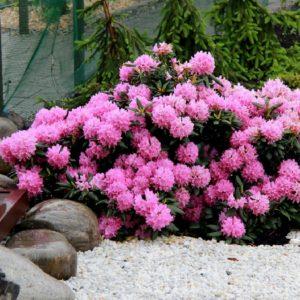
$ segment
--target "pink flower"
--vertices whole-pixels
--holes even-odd
[[[121,131],[115,128],[112,124],[106,123],[101,123],[97,131],[97,138],[100,144],[105,147],[113,147],[117,145],[121,140]]]
[[[298,163],[294,160],[290,159],[282,162],[279,168],[279,175],[282,176],[288,177],[291,181],[299,181],[300,183],[300,167]]]
[[[227,201],[227,205],[232,208],[238,209],[240,208],[244,208],[245,204],[247,203],[247,199],[244,197],[237,199],[236,200],[233,194],[232,194],[228,197]]]
[[[81,191],[88,191],[91,187],[90,182],[89,184],[88,176],[87,178],[86,174],[82,174],[84,175],[81,175],[77,178],[75,183],[77,188]]]
[[[105,187],[105,175],[102,173],[98,173],[96,174],[95,174],[90,182],[91,187],[95,189],[103,190]]]
[[[154,174],[154,175],[152,179],[152,183],[155,187],[155,188],[159,190],[166,191],[166,192],[171,190],[175,182],[174,175],[171,169],[164,167],[158,167]]]
[[[199,222],[203,208],[203,201],[202,197],[192,196],[191,195],[190,203],[184,208],[184,212],[183,219],[187,220],[187,221],[195,223],[195,222]]]
[[[56,143],[60,140],[62,133],[62,129],[58,126],[55,124],[51,124],[53,125],[41,125],[32,131],[32,132],[36,138],[37,142],[41,143],[52,144]]]
[[[24,162],[28,159],[35,154],[37,144],[37,140],[32,132],[28,131],[19,131],[4,139],[0,143],[0,154],[3,160],[11,164],[18,162]]]
[[[258,192],[253,194],[247,198],[247,204],[248,208],[252,211],[253,214],[257,216],[262,215],[269,211],[269,199],[264,195]]]
[[[208,120],[209,116],[209,109],[207,104],[203,101],[197,101],[193,100],[187,105],[186,109],[186,113],[193,119],[200,122],[204,122]]]
[[[37,128],[40,125],[50,125],[56,123],[56,122],[64,120],[67,114],[67,111],[59,107],[54,107],[49,110],[44,108],[37,112],[35,119],[31,127],[33,128]]]
[[[173,52],[173,46],[170,44],[168,44],[164,42],[157,44],[155,44],[153,48],[153,52],[158,55],[167,55]]]
[[[182,138],[187,137],[193,132],[194,126],[189,117],[184,117],[182,118],[177,118],[172,121],[171,124],[170,132],[173,137],[175,138],[184,139]]]
[[[120,218],[116,217],[109,217],[103,216],[99,218],[99,230],[102,235],[106,238],[109,239],[113,238],[117,236],[118,232],[122,226],[122,221]]]
[[[149,87],[143,84],[141,84],[137,86],[130,86],[128,92],[128,98],[131,100],[133,100],[137,98],[144,98],[149,101],[151,98],[151,91]]]
[[[133,62],[138,70],[146,73],[150,72],[154,70],[158,67],[159,63],[152,58],[151,56],[145,54],[140,56]]]
[[[258,180],[263,178],[265,174],[263,165],[258,161],[253,161],[249,163],[243,168],[242,173],[243,178],[245,179],[249,182],[254,183],[252,182],[257,182]]]
[[[150,160],[158,157],[160,153],[161,149],[161,145],[158,139],[154,137],[152,137],[144,136],[139,143],[137,147],[138,149],[138,153],[144,158],[148,160]]]
[[[114,89],[113,95],[115,100],[118,101],[120,101],[124,99],[125,98],[126,100],[127,95],[130,85],[127,83],[118,83]]]
[[[116,197],[117,203],[118,208],[121,212],[126,211],[132,208],[134,203],[134,196],[131,192],[127,191],[122,193],[121,193]]]
[[[190,195],[188,191],[184,188],[183,187],[176,190],[174,195],[176,200],[178,201],[179,205],[180,208],[184,208],[189,203],[190,199]]]
[[[173,171],[174,176],[176,184],[180,186],[185,186],[189,184],[190,183],[191,175],[191,169],[187,166],[182,164],[178,164],[174,166]]]
[[[177,151],[177,158],[179,162],[189,164],[194,164],[196,161],[198,157],[199,150],[197,145],[191,142],[184,145],[180,145]]]
[[[213,160],[210,164],[210,170],[211,178],[216,181],[223,179],[228,179],[229,175],[229,172],[223,169],[220,163]]]
[[[120,131],[125,132],[129,130],[132,118],[131,115],[131,113],[123,109],[117,109],[104,114],[103,119],[105,121],[110,124],[114,126],[114,128]]]
[[[70,157],[70,152],[67,147],[63,147],[60,145],[55,145],[48,149],[47,154],[48,163],[53,167],[57,169],[62,169],[68,165]]]
[[[198,52],[191,58],[190,63],[192,72],[198,75],[212,74],[215,68],[215,64],[214,59],[211,54],[206,52],[201,51],[199,52]]]
[[[221,158],[220,160],[220,164],[225,171],[231,172],[236,171],[241,168],[242,164],[243,164],[243,160],[238,151],[234,149],[228,149],[223,153]]]
[[[101,122],[99,118],[93,117],[86,121],[83,127],[84,137],[87,139],[91,139],[96,137],[97,136],[97,132],[101,125]]]
[[[300,203],[300,182],[296,182],[293,186],[291,190],[289,192],[288,197],[292,202],[296,203]]]
[[[134,208],[137,214],[141,215],[142,216],[147,217],[154,209],[156,207],[159,205],[159,200],[156,194],[151,191],[152,190],[147,189],[144,194],[145,194],[145,199],[143,199],[142,195],[137,195],[134,200]]]
[[[164,204],[159,204],[152,210],[150,214],[146,216],[146,223],[150,226],[151,226],[153,230],[155,230],[159,231],[170,224],[173,220],[174,219],[169,208]]]
[[[190,182],[192,186],[199,188],[203,188],[207,186],[209,184],[210,180],[211,179],[209,170],[205,168],[202,166],[193,166],[191,169],[191,178]]]
[[[264,85],[261,91],[261,94],[266,97],[271,98],[282,96],[287,96],[287,95],[289,92],[289,88],[283,84],[283,83],[280,79],[276,79],[274,80],[268,80]]]
[[[128,81],[130,80],[134,73],[134,68],[130,66],[126,66],[132,64],[131,62],[127,62],[120,68],[119,72],[119,76],[121,81],[129,82]]]
[[[282,139],[283,134],[284,130],[282,123],[276,120],[268,120],[270,121],[266,121],[263,125],[260,126],[260,131],[263,136],[271,143],[273,143],[281,139]]]
[[[175,109],[169,105],[158,104],[160,105],[154,105],[152,112],[152,119],[154,124],[161,128],[169,128],[172,122],[177,116]]]
[[[229,198],[230,195],[234,193],[235,190],[233,185],[229,180],[225,180],[223,179],[219,181],[213,186],[209,186],[214,190],[215,198],[217,199],[225,201]]]
[[[26,190],[31,198],[38,195],[42,193],[43,185],[43,180],[39,173],[40,170],[37,168],[33,168],[30,170],[22,169],[18,171],[17,172],[19,182],[18,184],[18,188],[22,190]]]
[[[182,97],[187,100],[196,100],[198,95],[196,87],[192,84],[188,82],[187,83],[177,84],[174,90],[174,95],[178,97]]]
[[[236,238],[240,238],[244,236],[246,231],[245,228],[245,226],[241,219],[238,217],[235,216],[231,217],[225,217],[221,222],[221,231],[225,236],[230,237]]]

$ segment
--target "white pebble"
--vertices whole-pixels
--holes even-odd
[[[105,240],[95,250],[82,253],[78,253],[78,275],[65,282],[75,291],[76,299],[85,300],[114,299],[171,299],[295,299],[300,299],[300,258],[298,245],[291,244],[283,246],[261,246],[257,247],[230,245],[186,237],[171,237],[169,238],[160,238],[154,241],[139,241],[135,240],[122,243]]]

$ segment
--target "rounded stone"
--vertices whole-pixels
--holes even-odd
[[[9,136],[18,130],[17,126],[10,120],[8,118],[0,117],[0,140],[4,138]],[[8,174],[11,170],[11,166],[4,162],[2,158],[0,156],[0,174]]]
[[[76,276],[77,266],[77,255],[76,251],[63,235],[57,232],[45,229],[40,229],[38,230],[28,230],[20,232],[15,235],[7,242],[6,246],[29,259],[38,266],[46,273],[58,279],[68,279],[73,276]]]
[[[25,128],[25,122],[23,117],[15,112],[11,110],[9,110],[7,114],[7,118],[13,122],[17,127],[20,131],[21,130]]]
[[[18,130],[17,125],[15,124],[10,120],[8,118],[0,117],[0,139],[4,138],[9,136]]]
[[[85,251],[93,249],[97,245],[99,244],[100,238],[98,227],[98,221],[96,215],[86,206],[80,203],[74,201],[62,199],[54,199],[50,200],[47,200],[40,203],[35,206],[30,210],[28,212],[18,227],[18,230],[31,229],[49,229],[62,233],[77,251]]]
[[[11,189],[16,188],[16,182],[12,179],[2,174],[0,174],[0,187],[4,189]]]
[[[73,300],[75,297],[73,292],[67,285],[60,281],[43,272],[41,269],[26,258],[10,249],[0,246],[0,273],[1,277],[0,282],[3,282],[3,286],[6,287],[4,293],[0,297],[2,300],[2,296],[6,299],[16,299],[20,300],[31,299],[35,299],[52,300],[56,299]]]

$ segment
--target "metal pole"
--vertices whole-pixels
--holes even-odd
[[[1,16],[0,19],[0,112],[2,115],[3,111],[4,103],[3,84],[3,77],[2,60],[2,31],[1,20]]]
[[[20,34],[29,34],[29,21],[28,4],[28,0],[19,0],[19,30]]]
[[[74,84],[76,85],[81,84],[84,78],[84,70],[83,66],[84,58],[84,51],[82,50],[78,50],[77,45],[76,47],[75,41],[78,41],[83,40],[84,36],[84,18],[78,14],[78,10],[83,10],[84,8],[84,0],[73,0],[73,28],[74,32],[73,36],[74,50]]]

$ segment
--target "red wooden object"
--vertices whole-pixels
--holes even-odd
[[[29,206],[28,198],[25,191],[16,189],[12,190],[8,189],[0,189],[0,240],[6,237],[16,224],[19,220],[25,213]]]

